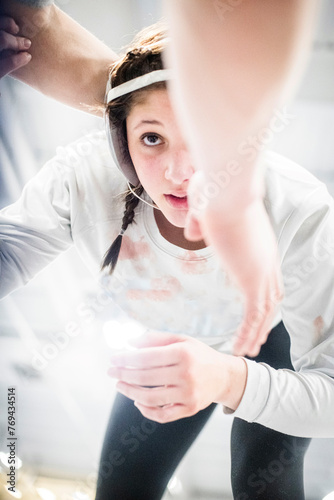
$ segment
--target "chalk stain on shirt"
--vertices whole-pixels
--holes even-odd
[[[121,249],[119,257],[120,260],[138,260],[142,258],[149,258],[151,253],[149,245],[141,238],[140,240],[136,241],[131,240],[128,236],[124,235],[123,238]]]
[[[324,321],[322,317],[323,316],[317,316],[313,322],[314,329],[314,333],[315,341],[318,342],[322,336],[324,328]]]
[[[192,274],[196,275],[199,274],[203,274],[207,272],[207,259],[198,257],[194,251],[188,251],[183,255],[184,260],[181,265],[181,269],[184,274]]]
[[[178,279],[172,276],[164,276],[166,277],[152,279],[150,284],[151,288],[147,290],[138,289],[134,289],[128,290],[127,295],[128,300],[147,300],[160,302],[172,300],[182,289],[182,286]]]

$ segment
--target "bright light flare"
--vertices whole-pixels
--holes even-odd
[[[127,349],[132,350],[135,348],[131,345],[131,341],[140,337],[144,334],[146,330],[143,326],[136,322],[131,320],[123,321],[122,322],[114,320],[106,322],[103,326],[103,334],[109,347],[114,350],[120,350]]]
[[[173,476],[170,480],[168,484],[167,488],[169,492],[172,496],[177,496],[183,493],[183,488],[182,483],[178,477],[177,476]]]
[[[334,491],[333,491],[327,495],[322,499],[324,500],[334,500]]]
[[[22,494],[21,491],[20,491],[16,489],[16,490],[17,491],[13,492],[9,490],[8,489],[8,485],[4,485],[4,488],[7,492],[9,494],[15,498],[21,499],[22,498]]]
[[[79,492],[81,491],[77,491],[73,494],[72,495],[72,499],[75,500],[90,500],[90,497],[85,493]]]
[[[8,453],[0,452],[0,464],[1,464],[6,467],[9,468],[8,459],[10,456],[10,454]],[[15,460],[15,468],[17,470],[21,468],[22,466],[22,462],[16,455]],[[10,464],[13,465],[14,465],[14,464]]]
[[[49,490],[45,488],[36,488],[36,490],[41,498],[44,500],[56,500],[56,495],[52,492]]]

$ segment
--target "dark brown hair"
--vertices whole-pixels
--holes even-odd
[[[111,67],[110,74],[110,79],[112,88],[116,87],[128,81],[153,71],[163,69],[162,54],[166,44],[166,27],[160,23],[143,30],[138,34],[123,56]],[[123,155],[126,161],[131,161],[127,143],[126,126],[126,119],[133,107],[143,98],[145,94],[151,90],[159,88],[166,88],[165,82],[160,82],[124,95],[112,101],[107,105],[106,112],[111,126],[115,127],[121,130]],[[119,234],[106,253],[103,260],[101,269],[108,267],[111,274],[114,271],[118,258],[122,242],[122,237],[128,226],[134,221],[135,215],[135,209],[140,201],[129,189],[125,196],[125,208],[122,221],[121,230]],[[131,186],[139,196],[143,193],[143,186]]]

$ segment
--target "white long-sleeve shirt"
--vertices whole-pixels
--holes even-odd
[[[18,201],[0,212],[0,298],[23,285],[58,255],[74,244],[91,271],[99,276],[105,289],[128,315],[152,329],[190,335],[222,352],[231,353],[233,335],[242,317],[242,302],[240,293],[229,281],[210,247],[195,251],[186,250],[169,243],[159,232],[152,208],[140,202],[136,210],[135,222],[126,231],[115,273],[111,277],[100,273],[100,265],[106,251],[120,230],[124,206],[122,195],[126,190],[125,179],[112,162],[104,132],[81,139],[61,151],[27,185]],[[248,374],[246,387],[241,403],[233,415],[251,422],[256,422],[287,434],[309,437],[334,437],[334,204],[325,186],[297,164],[269,151],[263,158],[266,175],[266,190],[265,205],[277,237],[285,289],[285,297],[273,326],[282,318],[291,338],[291,356],[295,371],[284,369],[276,370],[265,364],[247,360]]]

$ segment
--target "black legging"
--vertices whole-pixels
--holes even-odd
[[[100,462],[96,500],[157,500],[161,498],[174,471],[208,420],[216,405],[213,404],[191,417],[165,424],[159,424],[143,417],[132,401],[118,394],[115,400],[106,432]],[[289,436],[272,430],[257,424],[250,424],[235,417],[232,428],[231,441],[232,468],[231,473],[234,500],[304,500],[303,473],[303,459],[311,439]],[[265,362],[276,368],[292,368],[290,357],[290,339],[281,322],[270,334],[268,340],[255,360]]]

